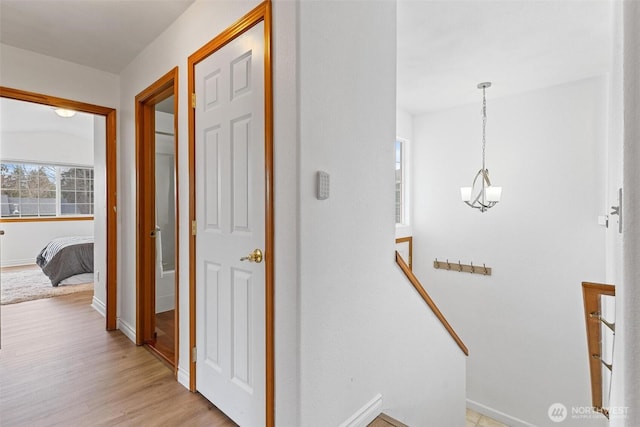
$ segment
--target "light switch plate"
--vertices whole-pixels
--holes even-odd
[[[318,171],[317,174],[317,192],[316,190],[318,200],[324,200],[329,198],[330,192],[330,177],[328,173],[323,171]]]

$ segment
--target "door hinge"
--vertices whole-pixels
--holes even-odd
[[[191,225],[191,229],[192,235],[194,235],[195,236],[197,232],[197,221],[195,220],[193,220]]]
[[[192,98],[191,96],[192,104],[192,108],[196,108],[196,94],[194,93],[192,93]]]
[[[198,348],[194,347],[192,349],[192,362],[196,362],[197,360],[197,349]]]

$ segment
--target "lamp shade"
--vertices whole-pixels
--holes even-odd
[[[460,189],[461,197],[462,201],[467,202],[471,200],[472,187],[461,187]]]
[[[497,187],[491,186],[486,188],[485,189],[485,193],[486,201],[489,202],[499,202],[501,198],[502,187]]]

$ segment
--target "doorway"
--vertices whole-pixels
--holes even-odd
[[[105,275],[103,279],[104,287],[103,294],[97,301],[94,297],[94,306],[106,316],[106,330],[116,330],[117,264],[117,237],[116,148],[116,109],[109,108],[17,89],[0,87],[0,97],[63,109],[73,112],[87,113],[99,116],[101,120],[96,120],[94,130],[104,141],[100,150],[101,154],[99,164],[100,170],[96,172],[96,177],[101,177],[104,190],[104,197],[95,200],[94,221],[101,221],[100,233],[96,233],[96,238],[104,249]],[[23,218],[7,218],[1,222],[22,222]],[[64,218],[55,218],[48,221],[64,221]],[[104,307],[98,307],[100,301],[104,303]]]
[[[178,364],[178,254],[177,159],[177,88],[178,68],[176,67],[142,92],[136,98],[136,114],[137,196],[137,317],[136,340],[138,345],[145,345],[153,352],[173,368],[176,375]]]

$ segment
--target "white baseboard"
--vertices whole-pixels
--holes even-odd
[[[34,265],[36,264],[35,257],[33,258],[26,259],[6,260],[2,261],[1,266],[2,268],[6,267],[23,266],[30,265]]]
[[[382,395],[378,394],[371,400],[362,407],[352,416],[341,424],[340,427],[366,427],[370,423],[381,413],[382,407]]]
[[[106,308],[105,304],[101,301],[94,295],[93,297],[91,306],[99,313],[104,317],[106,317]]]
[[[135,328],[134,328],[122,319],[118,319],[117,321],[118,327],[119,330],[133,342],[136,343],[136,332]]]
[[[527,422],[504,413],[469,399],[467,399],[466,402],[468,408],[473,410],[483,415],[485,415],[495,420],[499,421],[512,427],[535,427],[534,425]]]
[[[190,390],[190,375],[188,371],[182,367],[178,367],[177,381],[186,388]]]

